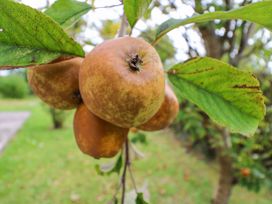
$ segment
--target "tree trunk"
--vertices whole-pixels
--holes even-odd
[[[212,201],[212,204],[228,204],[231,194],[234,182],[233,171],[232,162],[231,158],[227,155],[224,155],[219,157],[220,171],[220,176],[217,189],[214,197]]]
[[[54,125],[54,129],[62,129],[63,128],[63,124],[62,121],[54,120],[53,123]]]
[[[63,127],[64,119],[65,119],[63,115],[65,113],[61,110],[57,110],[53,108],[50,108],[50,113],[52,120],[54,129],[62,129]]]
[[[214,29],[212,28],[207,26],[205,27],[199,26],[199,29],[202,35],[203,41],[204,41],[204,45],[206,49],[206,55],[214,58],[219,59],[222,57],[222,45],[220,39],[216,34],[215,36]]]

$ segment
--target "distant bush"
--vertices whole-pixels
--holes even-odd
[[[26,81],[23,76],[19,75],[16,75],[12,74],[14,75],[2,76],[0,78],[0,97],[5,98],[25,98],[29,93],[29,89]]]

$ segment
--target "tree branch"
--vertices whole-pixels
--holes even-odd
[[[186,30],[185,33],[184,32],[183,36],[187,44],[189,49],[187,54],[192,58],[198,56],[200,56],[199,51],[198,53],[197,49],[193,48],[190,42],[187,32],[187,28],[184,29]]]
[[[124,13],[122,17],[120,29],[118,35],[118,37],[122,37],[126,34],[126,30],[128,25],[125,13]]]
[[[100,9],[104,9],[116,7],[124,5],[122,3],[120,4],[113,5],[98,7],[94,7],[93,10]]]
[[[226,10],[230,10],[232,8],[231,4],[232,6],[232,0],[225,0],[225,2]]]

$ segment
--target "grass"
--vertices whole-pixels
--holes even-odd
[[[70,204],[74,203],[83,204],[104,204],[108,202],[115,191],[118,180],[117,175],[105,176],[107,177],[98,176],[94,169],[95,164],[108,162],[106,160],[98,161],[86,156],[79,151],[73,138],[72,121],[73,111],[68,113],[69,116],[66,122],[66,128],[62,130],[53,131],[49,115],[39,101],[32,99],[21,101],[16,101],[12,100],[0,101],[0,110],[10,111],[13,110],[30,110],[32,115],[18,134],[0,156],[0,204]],[[176,139],[170,134],[166,132],[148,134],[148,145],[137,145],[138,149],[145,153],[144,159],[133,162],[133,169],[137,184],[140,186],[147,182],[152,204],[205,204],[209,202],[215,188],[218,175],[216,166],[207,163],[192,156],[187,154]],[[263,191],[259,194],[252,193],[239,187],[235,187],[230,204],[239,204],[243,203],[252,204],[270,204],[272,196]]]

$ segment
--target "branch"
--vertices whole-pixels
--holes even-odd
[[[122,37],[126,34],[126,30],[128,25],[125,13],[124,13],[122,17],[120,29],[118,35],[118,37]]]
[[[240,5],[240,6],[244,6],[248,4],[252,3],[252,0],[244,0]]]
[[[232,6],[231,7],[232,1],[233,0],[225,0],[225,2],[226,10],[230,10]]]
[[[242,59],[250,57],[259,47],[260,49],[260,47],[258,44],[257,46],[253,46],[248,52],[240,57]]]
[[[248,24],[245,20],[242,24],[242,33],[241,37],[240,44],[238,52],[239,57],[240,56],[244,50],[247,44],[249,36],[250,36],[251,31],[253,27],[253,24],[251,23]]]
[[[187,28],[185,28],[186,31],[183,35],[184,38],[187,44],[189,49],[187,54],[192,58],[198,56],[200,56],[199,51],[198,53],[197,49],[193,48],[190,42],[187,32]]]
[[[93,10],[100,9],[104,9],[116,7],[124,5],[122,3],[120,4],[113,5],[98,7],[94,7]]]
[[[230,39],[229,37],[229,41],[230,47],[228,51],[230,53],[234,50],[235,46],[235,42],[236,38],[237,34],[236,36],[237,26],[237,20],[235,20],[235,24],[233,30],[232,28],[233,35]]]

